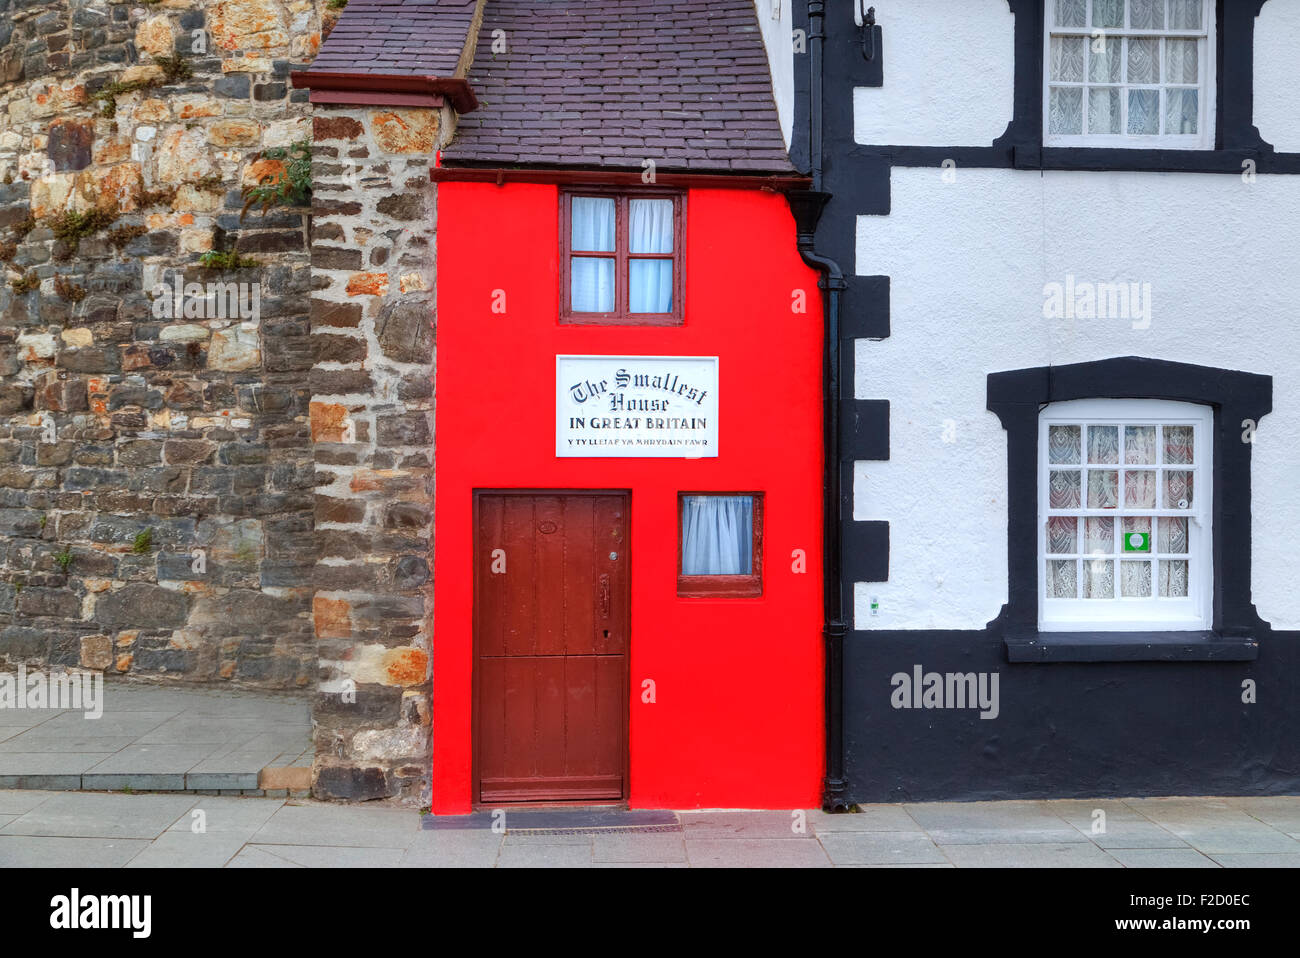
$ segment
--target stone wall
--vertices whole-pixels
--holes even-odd
[[[0,583],[0,665],[80,665],[113,673],[294,688],[314,682],[313,593],[315,482],[309,411],[314,359],[309,314],[309,209],[279,206],[241,218],[241,186],[278,173],[279,162],[258,157],[261,150],[310,138],[308,93],[291,89],[287,74],[310,60],[319,45],[323,11],[310,0],[170,0],[130,4],[88,0],[0,0]],[[385,449],[419,438],[413,420],[375,416]],[[256,263],[228,271],[201,268],[202,253],[231,249]],[[328,364],[343,357],[354,330],[322,342]],[[241,284],[219,310],[207,283]],[[399,535],[409,520],[398,510]]]
[[[427,790],[430,759],[430,652],[431,572],[429,564],[433,493],[434,239],[434,189],[428,171],[448,119],[436,110],[318,107],[314,110],[314,179],[311,318],[316,361],[311,378],[310,424],[316,463],[315,525],[318,554],[313,605],[321,681],[315,709],[317,756],[314,789],[318,797],[358,799],[389,797],[421,798]]]

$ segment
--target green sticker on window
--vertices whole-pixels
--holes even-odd
[[[1125,552],[1150,552],[1150,533],[1140,532],[1132,532],[1123,534],[1123,547]]]

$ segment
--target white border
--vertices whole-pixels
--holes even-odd
[[[1216,4],[1202,0],[1203,21],[1206,25],[1204,32],[1180,30],[1140,30],[1124,28],[1054,27],[1055,0],[1044,0],[1044,31],[1041,73],[1043,147],[1207,150],[1214,149],[1217,105],[1217,61],[1218,57]],[[1198,38],[1201,43],[1198,59],[1200,74],[1198,81],[1200,114],[1197,135],[1175,134],[1146,135],[1110,134],[1050,134],[1051,38],[1053,33],[1083,36],[1091,42],[1094,29],[1114,37],[1137,36]],[[1164,98],[1162,94],[1160,108],[1163,124]],[[1092,2],[1088,0],[1087,9],[1091,16]],[[1126,90],[1131,88],[1122,82],[1119,88]],[[1127,18],[1128,0],[1124,0]]]
[[[1213,409],[1207,405],[1169,400],[1091,399],[1051,403],[1039,415],[1036,544],[1036,579],[1039,631],[1201,631],[1211,628],[1213,583],[1212,512],[1213,496]],[[1049,424],[1122,424],[1136,422],[1194,426],[1194,505],[1189,512],[1189,559],[1192,564],[1187,599],[1117,597],[1109,600],[1047,599],[1045,574],[1047,555],[1045,535],[1049,465],[1047,436]],[[1117,515],[1118,510],[1086,510],[1069,510],[1081,515]],[[1157,508],[1142,513],[1176,515],[1180,513]]]

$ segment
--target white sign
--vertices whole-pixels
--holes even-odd
[[[718,357],[613,356],[560,356],[556,357],[556,457],[628,457],[701,458],[718,456]]]

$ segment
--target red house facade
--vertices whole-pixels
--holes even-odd
[[[822,311],[816,273],[801,262],[785,191],[804,187],[786,158],[752,4],[712,4],[708,30],[647,8],[618,5],[619,35],[601,32],[602,3],[538,12],[529,4],[489,3],[469,81],[481,108],[465,117],[436,171],[438,227],[432,805],[435,814],[530,802],[623,803],[635,808],[806,807],[818,805],[823,771],[822,542]],[[637,26],[662,31],[677,48],[646,86],[645,38]],[[511,38],[510,54],[494,55],[486,45],[495,29]],[[702,63],[726,78],[715,87],[697,82]],[[611,64],[640,77],[635,86],[612,75]],[[573,128],[557,136],[553,117]]]

